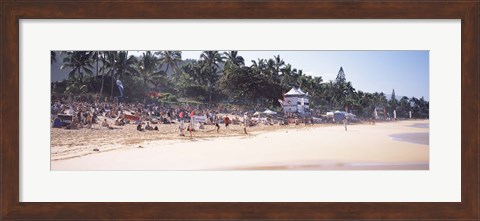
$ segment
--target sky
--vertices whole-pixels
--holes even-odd
[[[414,96],[418,98],[423,96],[425,100],[429,100],[429,51],[239,51],[238,55],[243,57],[247,65],[251,65],[251,60],[256,60],[260,58],[266,59],[271,58],[275,55],[279,55],[286,63],[290,63],[293,68],[302,69],[303,73],[314,76],[321,76],[324,82],[335,79],[341,66],[344,71],[347,81],[351,81],[353,86],[358,90],[366,92],[383,92],[386,94],[391,94],[394,88],[396,96],[405,96],[410,97]],[[182,51],[182,59],[192,58],[198,59],[202,51]]]

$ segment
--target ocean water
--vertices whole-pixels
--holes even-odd
[[[390,137],[394,140],[399,141],[412,143],[425,145],[429,145],[429,133],[427,132],[420,132],[416,133],[407,133],[395,134],[391,134]]]
[[[429,123],[416,123],[412,125],[409,127],[422,128],[429,128]]]

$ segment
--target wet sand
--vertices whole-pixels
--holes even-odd
[[[256,128],[249,128],[249,135],[244,135],[241,125],[235,125],[227,132],[223,127],[220,134],[215,132],[213,126],[203,131],[194,133],[194,139],[178,136],[176,132],[178,125],[171,125],[170,132],[166,128],[159,131],[140,132],[121,129],[113,130],[103,129],[96,133],[89,129],[70,131],[59,129],[52,131],[52,155],[51,170],[58,170],[428,170],[429,154],[428,140],[416,143],[406,140],[393,140],[391,134],[428,134],[428,127],[412,127],[415,123],[428,124],[428,121],[417,120],[380,123],[373,125],[365,124],[349,125],[346,132],[343,125],[287,126],[263,126]],[[73,139],[75,143],[68,143],[64,136]],[[92,151],[96,146],[100,151]]]
[[[415,133],[409,133],[395,134],[391,134],[390,137],[394,140],[408,142],[419,144],[428,145],[429,143],[429,133],[427,132],[419,132]]]

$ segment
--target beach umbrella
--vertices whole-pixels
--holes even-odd
[[[268,109],[267,110],[262,113],[264,113],[268,115],[273,115],[277,114],[277,113]]]

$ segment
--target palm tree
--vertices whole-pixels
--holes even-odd
[[[83,77],[85,73],[89,75],[93,74],[92,70],[91,70],[93,67],[91,63],[91,58],[92,54],[91,52],[83,51],[68,51],[70,52],[66,52],[66,56],[63,60],[63,64],[64,63],[61,67],[61,69],[66,69],[66,68],[70,69],[69,76],[71,78],[78,78],[82,83],[83,81]]]
[[[217,80],[218,76],[218,71],[220,67],[219,63],[223,63],[224,57],[217,51],[204,51],[200,56],[200,60],[202,68],[202,73],[204,73],[204,76],[208,83],[209,93],[210,91],[209,100],[211,103],[212,94],[213,90],[213,86]]]
[[[420,100],[415,97],[411,97],[413,98],[410,98],[410,103],[412,114],[413,117],[418,118],[419,118],[421,113],[420,114],[421,110]]]
[[[403,116],[406,117],[408,116],[408,112],[411,110],[410,101],[409,103],[409,98],[405,96],[403,96],[399,101],[399,105]]]
[[[144,85],[144,92],[147,92],[148,88],[149,88],[148,83],[153,83],[151,84],[157,85],[156,81],[161,73],[158,71],[159,59],[150,52],[152,51],[147,51],[141,55],[139,60],[138,61],[135,65],[136,72],[139,74],[143,81]]]
[[[241,67],[245,65],[245,62],[243,57],[242,56],[238,56],[238,51],[230,51],[228,52],[224,52],[225,58],[226,56],[227,63],[230,62],[230,63],[239,67]]]
[[[160,52],[156,52],[155,55],[160,55],[159,61],[160,61],[161,66],[166,65],[165,73],[166,72],[167,74],[170,67],[170,66],[174,67],[174,78],[178,78],[178,76],[181,71],[179,67],[178,66],[178,62],[181,62],[182,60],[182,52],[180,51],[158,51]]]
[[[282,69],[285,65],[285,62],[280,57],[280,55],[276,55],[278,56],[274,56],[274,69],[276,73],[276,74],[280,74],[280,73]]]
[[[299,88],[303,88],[308,87],[308,83],[311,79],[311,76],[305,75],[301,69],[300,71],[299,69],[298,74],[296,78],[297,84]]]
[[[103,94],[104,84],[104,80],[106,65],[107,62],[105,57],[107,52],[99,52],[98,56],[99,55],[100,56],[102,64],[102,68],[101,66],[100,71],[102,71],[101,86],[99,94],[101,95]],[[98,61],[97,64],[98,66]]]
[[[251,59],[252,65],[249,67],[253,68],[251,69],[258,74],[262,74],[265,71],[266,67],[266,60],[264,59],[260,59],[259,57],[258,61],[252,60]]]
[[[128,51],[120,51],[117,53],[118,61],[116,65],[118,78],[119,79],[120,79],[125,75],[133,75],[136,73],[136,69],[135,71],[134,66],[136,62],[136,58],[132,55],[128,56]]]
[[[292,69],[292,68],[291,64],[287,64],[283,70],[283,73],[281,77],[280,84],[284,90],[288,90],[289,88],[293,86],[298,87],[296,78],[295,80],[297,73],[297,69]]]
[[[219,64],[224,62],[224,57],[217,51],[204,51],[200,56],[200,61],[203,62],[204,66],[203,67],[215,72],[220,68]]]
[[[94,78],[95,82],[97,78],[96,77],[98,77],[99,71],[99,61],[100,53],[102,52],[98,51],[89,51],[89,52],[91,55],[90,60],[91,58],[91,63],[95,63],[96,65],[96,66],[95,80]],[[93,85],[95,85],[94,83]],[[103,79],[103,76],[102,77]]]
[[[118,52],[116,51],[106,51],[104,52],[103,53],[102,62],[103,64],[101,70],[103,74],[102,75],[102,79],[105,74],[105,73],[111,77],[111,92],[110,97],[113,97],[114,77],[115,79],[116,65],[118,58]],[[102,85],[101,93],[103,93],[103,87]]]

